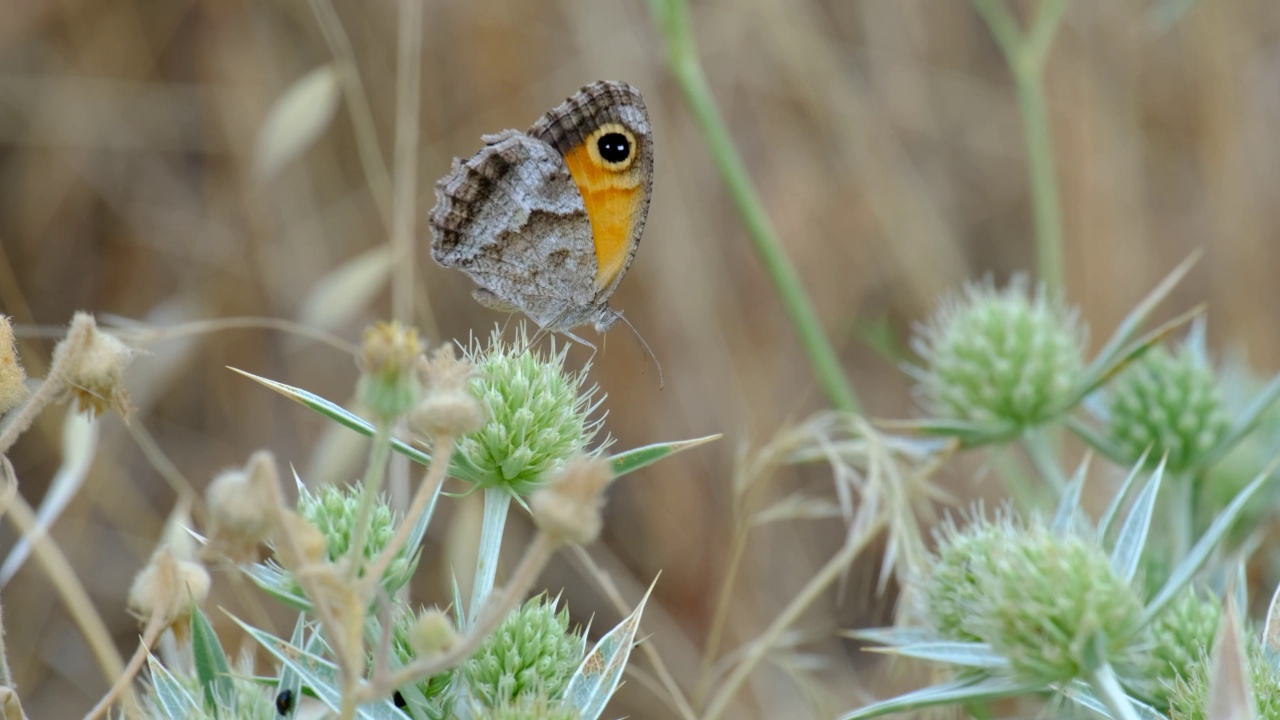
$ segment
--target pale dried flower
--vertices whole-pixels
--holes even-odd
[[[259,543],[267,539],[281,503],[275,457],[270,451],[262,450],[253,454],[244,468],[225,471],[216,477],[206,489],[206,500],[210,521],[209,551],[225,555],[235,562],[246,562],[256,559],[256,550]]]
[[[430,608],[419,614],[409,632],[408,640],[413,651],[420,657],[429,657],[446,652],[456,645],[460,637],[452,621],[447,614],[436,608]]]
[[[273,531],[272,537],[276,556],[282,566],[296,572],[305,567],[323,562],[327,557],[327,540],[321,531],[291,509],[281,509],[279,517],[279,524]]]
[[[191,607],[202,601],[208,594],[210,586],[210,576],[203,566],[194,562],[178,560],[169,548],[162,546],[153,555],[148,563],[135,578],[130,588],[128,605],[141,618],[150,618],[158,614],[166,625],[174,625],[189,615]]]
[[[535,522],[541,530],[562,541],[582,545],[591,543],[599,536],[603,522],[601,512],[604,501],[603,491],[614,476],[608,459],[586,456],[578,456],[570,461],[546,486],[536,491],[530,499],[530,508]]]
[[[66,338],[54,350],[55,367],[64,359],[67,364],[64,379],[70,397],[76,400],[80,411],[97,417],[107,410],[114,410],[118,415],[127,416],[133,408],[124,381],[124,371],[138,352],[114,336],[99,329],[92,315],[80,311],[74,316]],[[62,358],[66,353],[74,353],[71,357]]]
[[[28,394],[25,382],[25,373],[17,356],[13,329],[9,317],[0,313],[0,416],[12,409],[24,401]]]

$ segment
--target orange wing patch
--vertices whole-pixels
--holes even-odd
[[[577,146],[564,156],[564,160],[582,196],[592,230],[598,268],[595,283],[597,290],[607,287],[622,269],[635,241],[633,233],[643,196],[642,164],[634,162],[635,143],[634,136],[619,125],[610,122],[593,132],[582,145]],[[611,163],[601,158],[595,143],[601,136],[613,132],[621,133],[630,139],[633,156],[622,162]]]

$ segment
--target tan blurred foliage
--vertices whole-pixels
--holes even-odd
[[[267,181],[254,177],[256,133],[273,103],[291,83],[334,58],[311,4],[238,0],[6,0],[0,11],[0,311],[23,325],[61,326],[77,308],[159,324],[244,316],[297,319],[326,274],[387,241],[390,198],[365,174],[346,101],[316,144]],[[728,520],[725,489],[738,449],[823,406],[802,354],[664,63],[644,1],[439,0],[426,5],[421,89],[416,321],[431,344],[486,332],[504,319],[470,300],[471,282],[430,262],[425,235],[432,186],[454,156],[473,153],[482,133],[522,127],[589,80],[623,78],[644,91],[655,128],[657,180],[642,249],[613,302],[648,340],[664,368],[665,389],[626,330],[612,332],[593,361],[619,449],[724,431],[726,439],[628,478],[611,492],[599,557],[633,599],[662,571],[645,626],[678,675],[692,671],[724,561]],[[1008,72],[984,25],[967,2],[929,0],[705,0],[694,4],[696,28],[710,80],[775,223],[870,415],[902,417],[913,409],[903,374],[862,339],[876,327],[892,330],[900,345],[941,294],[969,277],[1033,268],[1022,134]],[[1048,85],[1066,224],[1068,293],[1100,339],[1161,276],[1198,246],[1208,254],[1166,307],[1166,315],[1207,299],[1213,343],[1246,346],[1256,368],[1273,371],[1280,360],[1280,135],[1280,5],[1270,0],[1195,3],[1170,25],[1158,19],[1177,3],[1164,0],[1074,2],[1049,62]],[[357,373],[351,356],[295,335],[257,328],[158,339],[129,371],[134,419],[195,487],[264,444],[311,482],[358,474],[362,447],[308,412],[225,370],[227,364],[347,401]],[[128,653],[138,637],[124,606],[130,579],[150,553],[175,494],[117,417],[108,419],[90,483],[54,532]],[[3,593],[10,661],[32,718],[81,714],[106,686],[39,570],[29,565]],[[757,629],[839,541],[823,528],[769,527],[751,545],[730,627]],[[393,161],[396,3],[337,1],[388,168]],[[447,603],[448,569],[467,563],[475,528],[433,533],[422,570],[419,598]],[[59,423],[50,415],[18,445],[14,463],[31,499],[58,463]],[[835,627],[884,621],[884,601],[872,598],[870,569],[854,572],[844,602],[806,625],[823,638]],[[564,562],[544,577],[552,591],[562,586],[576,617],[606,628],[617,617],[578,569]],[[387,294],[329,293],[322,300],[350,314],[331,330],[348,341],[389,310]],[[670,713],[642,683],[629,682],[611,709],[614,716],[665,717]],[[763,718],[797,701],[787,683],[761,682],[743,698]],[[252,619],[264,617],[251,594],[220,574],[213,599]],[[29,374],[42,376],[51,344],[28,335],[18,349]],[[811,646],[836,664],[860,662],[830,639]],[[470,505],[454,505],[434,530],[475,518]],[[856,690],[837,686],[833,707],[849,707]]]

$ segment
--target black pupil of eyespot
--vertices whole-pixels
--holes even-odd
[[[597,144],[601,158],[610,163],[617,163],[625,161],[629,157],[631,150],[630,142],[625,135],[618,133],[607,133],[598,139]]]

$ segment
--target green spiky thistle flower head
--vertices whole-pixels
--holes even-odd
[[[1272,651],[1265,648],[1255,633],[1245,633],[1243,638],[1246,649],[1246,661],[1249,686],[1253,694],[1258,720],[1280,720],[1280,658]],[[1169,694],[1169,717],[1173,720],[1216,720],[1208,717],[1206,710],[1210,693],[1210,662],[1207,649],[1204,654],[1185,677],[1178,678]]]
[[[1176,474],[1194,469],[1205,454],[1217,445],[1227,431],[1229,424],[1216,376],[1203,355],[1185,346],[1175,353],[1161,346],[1152,348],[1117,377],[1111,385],[1109,431],[1115,442],[1135,461],[1150,447],[1149,462],[1154,464],[1167,454],[1169,471]]]
[[[347,553],[351,543],[362,491],[361,485],[330,485],[312,491],[300,486],[297,513],[318,530],[325,537],[327,559],[335,562]],[[377,557],[393,536],[399,519],[392,510],[384,497],[379,496],[370,519],[363,555],[367,561]],[[407,583],[416,568],[418,557],[413,549],[404,547],[388,567],[383,578],[383,585],[391,594]]]
[[[585,652],[583,637],[569,630],[568,609],[557,612],[555,600],[539,595],[508,616],[494,633],[487,638],[476,653],[460,669],[473,695],[487,708],[498,708],[523,696],[557,699],[563,691]]]
[[[1083,372],[1085,335],[1075,313],[1051,298],[1041,286],[1032,294],[1027,279],[1019,274],[1001,291],[990,282],[968,284],[959,296],[943,304],[932,320],[919,332],[913,344],[925,367],[911,369],[926,408],[938,417],[1022,427],[1044,423],[1064,412]]]
[[[1217,598],[1188,588],[1153,620],[1150,631],[1151,641],[1151,652],[1147,659],[1149,668],[1140,675],[1153,681],[1147,692],[1150,700],[1158,707],[1168,707],[1180,679],[1192,677],[1212,649],[1222,617],[1222,608]]]
[[[522,326],[513,345],[506,344],[496,329],[484,347],[475,341],[465,354],[475,370],[469,387],[485,408],[488,420],[481,429],[458,439],[453,463],[483,487],[500,489],[525,497],[544,484],[575,455],[600,451],[588,451],[588,446],[600,428],[601,419],[590,418],[603,400],[603,394],[597,398],[597,388],[585,383],[589,365],[577,373],[565,369],[567,346],[547,356],[530,347]]]
[[[1020,525],[1008,520],[989,521],[978,519],[963,531],[952,531],[938,551],[933,574],[925,589],[926,606],[938,631],[949,638],[986,643],[1009,661],[1011,672],[1020,681],[1048,684],[1059,683],[1085,677],[1103,661],[1122,668],[1134,664],[1136,640],[1141,637],[1143,606],[1137,592],[1113,570],[1109,556],[1095,543],[1073,534],[1054,531],[1036,519]]]

